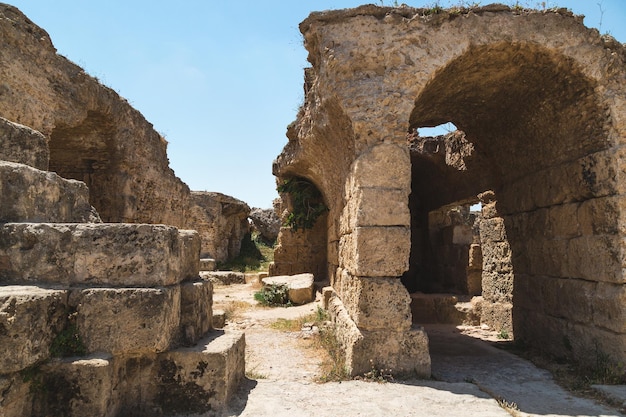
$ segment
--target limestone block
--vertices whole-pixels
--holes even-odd
[[[581,229],[577,215],[579,207],[579,203],[571,203],[550,207],[548,216],[549,228],[551,235],[556,238],[565,239],[576,237],[581,235]]]
[[[483,271],[488,272],[505,273],[512,272],[513,268],[512,261],[512,253],[508,242],[490,242],[488,243],[483,243],[482,247]]]
[[[49,151],[47,141],[43,134],[28,127],[12,122],[0,117],[0,160],[8,161],[28,165],[39,170],[48,171]]]
[[[433,323],[441,324],[444,323],[459,325],[464,323],[466,319],[466,314],[457,309],[456,305],[459,301],[457,297],[453,295],[441,294],[434,294],[410,293],[411,303],[412,322],[420,324]]]
[[[208,280],[212,282],[217,285],[222,285],[241,284],[245,283],[245,274],[241,272],[233,271],[203,271],[200,275],[204,280]]]
[[[541,294],[541,303],[545,313],[557,317],[565,318],[580,323],[591,323],[594,316],[594,307],[591,301],[597,297],[596,292],[597,283],[588,281],[569,278],[562,279],[553,277],[538,277],[533,281],[540,286],[534,290],[536,293]]]
[[[223,329],[226,323],[226,315],[225,311],[220,309],[215,309],[217,310],[213,310],[212,321],[212,327],[215,329]]]
[[[452,244],[457,245],[470,245],[473,240],[473,236],[472,227],[465,225],[455,225],[452,229]]]
[[[423,329],[417,327],[398,332],[389,329],[378,331],[362,331],[353,322],[338,296],[332,295],[329,301],[329,314],[335,326],[335,334],[346,355],[346,365],[351,375],[355,376],[370,371],[373,365],[379,369],[390,369],[394,375],[403,375],[430,378],[430,359],[427,335]]]
[[[509,335],[513,336],[512,311],[513,304],[509,303],[502,303],[498,302],[494,303],[486,301],[482,301],[480,307],[481,314],[480,317],[480,323],[489,326],[490,329],[497,332],[506,331]]]
[[[194,344],[208,332],[212,327],[213,319],[212,314],[213,284],[209,281],[201,281],[197,282],[186,282],[181,285],[181,307],[180,326],[182,333],[183,342],[186,346]]]
[[[353,193],[353,197],[350,201],[348,206],[354,211],[351,215],[354,220],[354,227],[369,226],[403,226],[410,227],[410,214],[408,204],[408,190],[377,188],[360,188]]]
[[[504,219],[500,217],[484,219],[479,223],[480,233],[480,238],[482,243],[489,242],[503,242],[507,240],[507,232],[506,234]]]
[[[159,391],[153,401],[162,411],[166,415],[198,413],[204,413],[210,410],[214,411],[223,408],[233,395],[244,376],[245,360],[245,338],[243,333],[237,332],[214,332],[191,348],[181,348],[161,354],[158,359],[156,382]]]
[[[0,375],[0,409],[3,417],[21,417],[30,416],[32,412],[32,396],[31,386],[32,380],[29,379],[31,375],[26,376],[21,372],[9,374]]]
[[[478,295],[482,294],[482,270],[467,270],[467,290],[469,295]]]
[[[469,248],[468,261],[468,270],[482,270],[482,249],[480,244],[471,244]]]
[[[398,278],[362,277],[350,276],[348,272],[344,270],[339,285],[339,293],[344,306],[357,326],[361,329],[370,330],[390,329],[397,331],[409,330],[412,322],[410,305],[411,300],[406,289]]]
[[[314,286],[314,275],[309,273],[287,276],[275,276],[263,278],[261,281],[264,285],[287,285],[288,289],[288,297],[290,302],[297,305],[305,304],[314,301],[315,297]]]
[[[216,262],[214,259],[210,258],[201,258],[200,261],[200,268],[199,266],[200,271],[214,271],[216,268]]]
[[[353,175],[356,187],[373,187],[406,190],[410,190],[411,180],[411,168],[410,155],[407,147],[388,143],[384,143],[373,147],[368,151],[364,153],[354,162]]]
[[[29,166],[5,161],[0,161],[0,205],[0,223],[9,222],[100,222],[100,218],[89,202],[89,191],[83,182],[65,179],[52,172],[42,171]]]
[[[583,236],[571,239],[567,241],[567,252],[561,252],[561,254],[568,254],[565,258],[567,268],[566,272],[568,276],[596,281],[608,282],[620,284],[626,282],[626,280],[623,274],[623,269],[626,265],[626,259],[624,256],[624,242],[621,236],[613,235],[593,235],[591,236]]]
[[[9,223],[0,227],[0,282],[16,283],[27,282],[52,283],[66,285],[151,286],[170,285],[178,283],[188,274],[197,274],[197,254],[193,248],[197,243],[197,235],[186,232],[180,233],[175,227],[160,225],[136,224],[53,224]]]
[[[588,294],[594,297],[589,301],[592,305],[593,317],[593,323],[597,326],[617,333],[626,334],[626,284],[613,284],[601,282],[597,284],[594,293]]]
[[[181,309],[180,302],[180,286],[168,288],[96,288],[80,290],[71,290],[69,304],[78,312],[76,320],[80,336],[88,352],[108,352],[116,355],[147,352],[161,352],[170,348],[179,330]]]
[[[67,291],[46,289],[34,286],[0,286],[0,374],[6,374],[18,371],[48,358],[50,346],[57,332],[62,329],[67,318],[66,307]]]
[[[608,197],[592,199],[584,201],[578,206],[577,221],[580,226],[581,234],[585,235],[600,234],[613,234],[626,232],[623,228],[626,223],[619,221],[620,215],[626,208],[626,198],[617,196],[612,196]]]
[[[173,254],[176,255],[170,264],[170,271],[172,275],[184,278],[189,278],[194,279],[198,277],[199,273],[199,264],[201,245],[201,240],[199,234],[194,230],[178,230],[178,237],[174,241],[175,245],[177,244],[179,248],[179,254],[174,253],[175,249],[172,250]]]
[[[117,383],[113,364],[110,356],[101,354],[78,359],[72,358],[51,361],[41,367],[40,383],[41,387],[34,393],[34,410],[36,415],[91,416],[116,417],[119,408],[118,396],[114,391]]]
[[[341,237],[339,252],[340,264],[349,270],[353,276],[389,277],[400,276],[408,269],[409,257],[411,244],[410,240],[411,228],[403,227],[358,227],[351,235],[346,235]]]
[[[513,294],[514,274],[510,272],[506,273],[489,272],[483,271],[482,276],[482,294],[485,300],[492,302],[511,302]]]

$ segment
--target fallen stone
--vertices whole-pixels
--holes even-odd
[[[209,258],[201,258],[200,261],[200,271],[215,271],[216,267],[216,263],[215,259]]]
[[[168,288],[98,288],[70,291],[69,305],[77,311],[76,322],[80,337],[88,353],[97,352],[107,352],[115,355],[123,354],[155,353],[164,351],[171,347],[179,331],[181,309],[180,304],[180,286]]]
[[[65,179],[52,172],[42,171],[27,165],[4,161],[0,161],[0,205],[0,223],[11,222],[75,222],[80,223],[101,221],[95,209],[89,204],[89,191],[85,183],[73,180]]]
[[[204,279],[209,280],[215,284],[222,285],[241,284],[245,283],[245,274],[241,272],[229,271],[202,271],[201,276]]]
[[[252,222],[254,228],[258,231],[262,238],[268,242],[276,242],[282,224],[274,209],[267,209],[253,208],[250,212],[249,217]]]
[[[46,359],[50,356],[49,350],[57,331],[61,330],[67,318],[66,305],[67,291],[46,289],[34,286],[0,286],[0,374],[7,374],[19,371]]]
[[[280,276],[266,277],[261,280],[263,284],[267,286],[272,285],[288,285],[288,297],[290,302],[297,305],[305,304],[314,301],[315,297],[314,288],[314,278],[313,274],[307,273],[288,276],[286,275]]]
[[[69,285],[102,285],[118,287],[147,286],[164,286],[177,284],[185,278],[198,275],[199,236],[194,232],[179,230],[171,226],[144,224],[81,224],[9,223],[0,227],[0,283],[44,283]]]

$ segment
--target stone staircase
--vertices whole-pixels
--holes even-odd
[[[65,179],[47,170],[47,150],[41,134],[0,118],[0,415],[5,417],[54,416],[160,416],[217,411],[227,403],[243,377],[245,341],[243,333],[212,330],[212,283],[199,277],[200,238],[196,232],[163,225],[145,224],[104,224],[89,203],[88,189],[83,182]]]

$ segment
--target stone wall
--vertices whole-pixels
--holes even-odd
[[[105,222],[133,222],[160,223],[183,227],[189,206],[189,189],[169,167],[166,151],[167,142],[143,116],[113,90],[104,86],[66,58],[57,54],[48,34],[10,5],[0,5],[0,33],[3,39],[0,51],[0,117],[7,119],[41,132],[49,144],[49,169],[64,178],[80,180],[90,189],[90,201]]]
[[[409,363],[407,351],[395,350],[379,341],[417,341],[404,316],[410,299],[398,278],[422,262],[420,243],[410,238],[428,230],[427,213],[449,204],[471,198],[486,190],[494,190],[497,217],[486,217],[484,233],[505,233],[506,240],[493,240],[493,249],[511,260],[512,270],[506,272],[490,253],[483,254],[483,265],[493,278],[487,292],[501,303],[508,303],[500,276],[512,275],[512,321],[516,338],[558,354],[585,361],[597,349],[618,362],[626,361],[626,308],[622,267],[624,173],[622,169],[626,134],[625,49],[618,42],[582,25],[582,19],[563,9],[535,12],[497,5],[432,13],[425,9],[379,7],[370,5],[348,10],[314,13],[301,24],[311,67],[305,70],[305,100],[296,120],[288,129],[288,144],[273,166],[277,177],[300,176],[316,183],[329,205],[327,225],[327,264],[334,293],[333,314],[346,333],[342,340],[354,373],[362,370],[364,357],[382,364],[393,364],[398,370],[427,369],[427,362]],[[464,135],[455,143],[472,145],[455,160],[413,152],[407,144],[407,133],[451,121]],[[411,270],[402,282],[411,283]],[[418,347],[427,353],[426,343]]]
[[[229,196],[215,192],[191,192],[191,199],[192,203],[187,220],[187,226],[199,231],[202,242],[201,257],[214,259],[219,262],[225,262],[239,255],[243,239],[250,231],[248,219],[250,212],[249,206],[244,202]]]

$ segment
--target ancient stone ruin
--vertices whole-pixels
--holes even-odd
[[[469,9],[434,10],[367,6],[349,10],[313,13],[300,25],[311,66],[305,70],[305,101],[296,120],[288,129],[289,142],[272,167],[279,182],[292,178],[309,181],[318,188],[329,211],[309,230],[282,229],[273,270],[295,273],[316,269],[330,280],[328,304],[353,375],[377,367],[429,376],[428,336],[411,315],[432,291],[482,297],[479,320],[499,330],[508,328],[518,340],[560,357],[585,362],[602,355],[617,363],[626,361],[626,282],[624,274],[624,143],[626,139],[626,54],[623,44],[582,25],[582,19],[563,9],[529,11],[497,5]],[[420,138],[419,129],[451,122],[458,130],[444,138]],[[480,222],[469,222],[469,207],[481,203]]]
[[[8,417],[51,416],[153,416],[217,411],[227,403],[243,377],[245,341],[242,333],[212,330],[212,283],[199,277],[199,258],[203,243],[198,232],[184,228],[194,223],[187,216],[193,205],[189,190],[169,169],[163,140],[146,120],[120,97],[55,52],[47,34],[10,5],[0,5],[0,195],[0,415]]]

